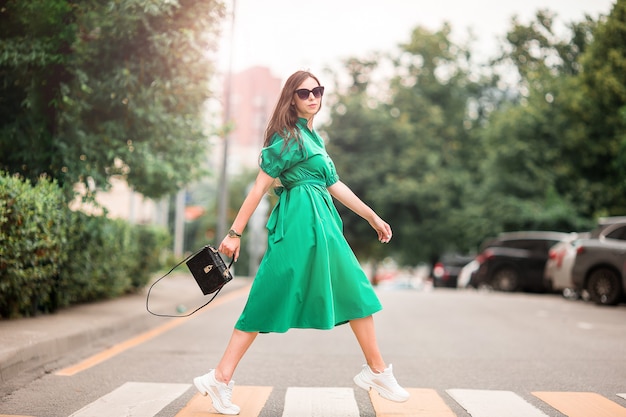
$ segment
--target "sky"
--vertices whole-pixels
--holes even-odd
[[[370,52],[394,50],[400,43],[408,43],[413,29],[419,25],[436,32],[446,21],[452,28],[452,39],[457,42],[465,42],[468,30],[472,30],[476,39],[470,48],[477,57],[493,57],[497,51],[497,45],[511,25],[511,19],[515,14],[522,23],[529,23],[539,9],[547,9],[555,13],[559,23],[579,22],[588,14],[596,19],[600,13],[608,16],[616,0],[373,0],[318,0],[307,2],[296,0],[224,0],[230,12],[224,24],[218,59],[220,69],[226,71],[230,66],[235,73],[257,65],[269,67],[274,75],[284,80],[295,71],[303,69],[320,75],[326,67],[336,68],[342,58],[353,57],[365,58]],[[234,33],[231,29],[233,4],[234,8]]]

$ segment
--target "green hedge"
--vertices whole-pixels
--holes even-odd
[[[122,220],[111,220],[103,217],[89,216],[79,212],[71,212],[70,237],[68,246],[71,252],[70,258],[63,269],[58,284],[58,302],[62,306],[114,297],[133,291],[146,285],[150,279],[152,273],[161,267],[161,254],[169,244],[170,237],[164,229],[146,226],[132,226]]]
[[[66,226],[67,216],[63,197],[55,183],[41,180],[34,186],[15,177],[0,176],[0,316],[33,315],[39,310],[47,310],[52,305],[54,286],[50,283],[60,272],[61,266],[67,263],[68,254],[65,248],[68,242]]]
[[[67,206],[62,193],[56,183],[42,179],[34,186],[16,177],[0,175],[0,317],[18,317],[50,312],[74,304],[114,297],[131,292],[146,285],[150,279],[152,273],[161,267],[161,255],[169,245],[170,237],[166,230],[154,227],[131,225],[121,220],[114,220],[72,211]]]

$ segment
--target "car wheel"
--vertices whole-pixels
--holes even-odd
[[[498,270],[494,273],[492,280],[492,285],[494,289],[502,291],[511,292],[516,291],[518,286],[519,280],[517,271],[514,269],[509,267],[505,267]]]
[[[613,270],[609,268],[598,268],[590,273],[586,288],[592,301],[598,304],[605,305],[614,305],[618,303],[621,297],[622,291],[619,275]]]

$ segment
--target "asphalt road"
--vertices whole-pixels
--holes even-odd
[[[531,394],[536,391],[563,392],[595,392],[626,408],[626,400],[615,395],[626,391],[626,305],[610,308],[596,306],[587,302],[566,300],[556,295],[487,293],[469,290],[437,289],[430,291],[394,288],[378,288],[378,293],[385,309],[375,316],[380,347],[387,362],[393,364],[396,377],[404,387],[436,391],[455,416],[464,417],[471,416],[447,391],[454,389],[512,391],[549,417],[563,417],[561,413]],[[78,350],[59,363],[44,376],[34,380],[23,378],[18,388],[0,400],[0,414],[42,417],[66,417],[122,386],[132,382],[171,384],[181,392],[169,400],[156,416],[176,416],[196,394],[195,389],[186,387],[195,376],[206,372],[217,363],[228,340],[232,327],[245,303],[245,293],[208,309],[150,339],[146,339],[100,363],[68,376],[57,375],[58,371],[71,366],[98,352]],[[369,396],[352,383],[352,378],[360,369],[363,359],[349,326],[341,326],[331,331],[295,330],[282,334],[260,335],[242,361],[234,378],[239,387],[273,387],[259,415],[263,417],[281,416],[285,407],[285,395],[290,387],[345,387],[353,389],[361,417],[376,416]],[[103,350],[120,341],[112,339],[102,342]]]

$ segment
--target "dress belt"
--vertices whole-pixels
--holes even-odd
[[[303,179],[291,183],[288,185],[279,186],[274,188],[275,193],[280,196],[285,189],[290,190],[296,187],[304,185],[317,185],[322,187],[326,187],[325,181],[320,179]]]

